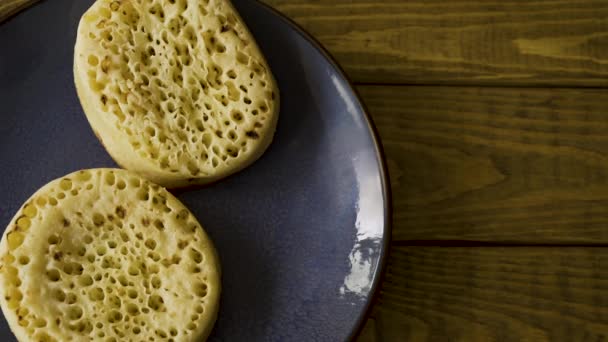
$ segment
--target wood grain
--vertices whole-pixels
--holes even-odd
[[[603,0],[570,1],[566,0],[499,0],[481,1],[459,0],[450,1],[434,0],[315,0],[264,0],[269,4],[293,19],[314,35],[338,60],[355,82],[380,83],[435,84],[608,86],[608,2]]]
[[[608,243],[608,116],[608,89],[559,89],[398,86],[367,86],[358,88],[379,130],[387,155],[393,193],[394,219],[393,241],[416,240],[464,240],[524,243],[560,243],[589,244]]]
[[[370,322],[358,342],[406,341],[605,341],[608,337],[608,268],[608,248],[548,247],[476,248],[400,247],[393,249],[386,276]]]
[[[0,23],[22,10],[30,6],[39,1],[40,0],[0,0]]]

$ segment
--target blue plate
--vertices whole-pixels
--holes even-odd
[[[222,261],[223,287],[220,314],[210,341],[338,341],[352,338],[362,326],[378,283],[390,236],[390,198],[387,175],[377,135],[360,101],[340,69],[314,40],[281,14],[258,2],[242,0],[234,3],[259,43],[279,84],[282,102],[278,126],[273,143],[261,159],[245,170],[212,186],[180,193],[179,197],[199,219],[215,243]],[[116,166],[92,133],[77,98],[72,77],[73,48],[78,19],[93,1],[54,0],[43,2],[0,25],[0,171],[0,226],[5,227],[18,208],[31,194],[48,181],[78,169]],[[0,328],[0,341],[15,339],[3,319]]]

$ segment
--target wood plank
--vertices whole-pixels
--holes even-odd
[[[316,37],[337,59],[355,82],[426,84],[513,85],[553,85],[608,86],[608,2],[603,0],[570,1],[566,0],[498,0],[480,1],[458,0],[451,1],[433,0],[263,0],[293,19]]]
[[[393,247],[385,280],[373,311],[371,324],[366,327],[359,342],[404,341],[602,341],[608,338],[608,268],[608,248],[550,247],[464,248],[418,247]]]
[[[0,22],[4,21],[13,15],[39,1],[40,0],[0,0]]]
[[[358,88],[379,130],[387,155],[393,193],[394,211],[393,237],[395,241],[414,240],[464,240],[527,243],[567,243],[584,244],[608,243],[608,117],[608,89],[557,89],[397,86],[366,86]]]

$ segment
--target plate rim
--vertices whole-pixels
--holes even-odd
[[[392,202],[392,195],[386,155],[381,141],[379,132],[371,116],[367,107],[363,101],[353,82],[340,65],[327,49],[311,34],[290,18],[273,7],[260,0],[255,0],[256,5],[262,8],[277,17],[285,24],[289,26],[305,40],[309,42],[328,62],[333,69],[346,83],[363,115],[364,122],[369,132],[378,162],[381,185],[384,204],[384,225],[382,246],[378,266],[373,276],[371,288],[363,310],[359,315],[352,330],[347,339],[349,341],[353,341],[360,335],[366,322],[370,316],[372,308],[378,299],[380,287],[386,273],[387,266],[390,249],[390,244],[392,240],[392,215],[393,211]]]
[[[386,155],[381,141],[379,132],[365,104],[351,79],[332,55],[315,37],[293,20],[273,7],[260,0],[254,0],[255,5],[270,13],[291,28],[321,54],[341,79],[346,82],[348,88],[352,94],[356,104],[361,110],[363,118],[371,139],[378,162],[384,208],[384,221],[383,238],[378,265],[373,275],[372,284],[362,312],[358,315],[353,328],[347,338],[348,341],[353,341],[360,335],[366,322],[370,316],[372,308],[378,299],[380,288],[386,273],[392,238],[392,215],[393,211],[391,186]],[[33,1],[25,8],[20,9],[0,21],[1,26],[27,10],[38,5],[43,1]]]

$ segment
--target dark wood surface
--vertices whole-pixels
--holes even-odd
[[[30,6],[39,1],[40,0],[0,0],[0,23],[3,21],[16,14],[20,11]]]
[[[608,86],[608,1],[602,0],[571,1],[567,0],[378,0],[265,0],[270,4],[292,18],[308,30],[328,48],[355,81],[368,83],[423,84],[517,85]]]
[[[358,342],[399,341],[602,341],[608,339],[608,272],[603,266],[608,265],[608,0],[470,1],[416,0],[265,0],[310,31],[334,55],[355,82],[378,128],[388,157],[394,202],[394,231],[387,272],[373,309]],[[0,20],[13,14],[32,0],[0,0]]]
[[[404,86],[359,86],[359,90],[378,128],[388,158],[393,194],[394,220],[393,241],[424,240],[464,240],[534,244],[608,244],[608,89],[510,88]]]
[[[379,298],[367,326],[359,342],[402,341],[605,341],[608,328],[608,252],[606,248],[552,247],[492,247],[488,248],[444,247],[397,247],[392,250],[391,259]]]

